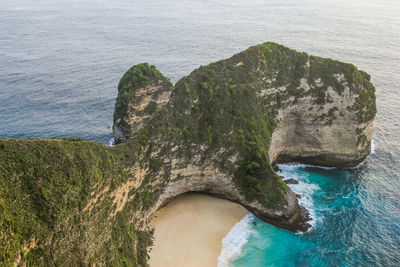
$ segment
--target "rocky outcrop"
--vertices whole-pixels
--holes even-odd
[[[170,81],[160,74],[154,67],[145,63],[134,66],[126,72],[118,86],[118,94],[114,117],[114,123],[113,127],[114,139],[116,144],[127,141],[131,135],[131,133],[141,128],[146,123],[157,108],[159,108],[168,102],[173,86]]]
[[[145,63],[134,66],[123,76],[119,84],[114,116],[114,135],[117,146],[111,147],[77,138],[47,139],[0,139],[0,252],[0,262],[10,265],[55,266],[145,266],[152,235],[148,224],[158,209],[180,194],[192,191],[207,193],[239,203],[264,221],[292,231],[305,231],[309,228],[307,211],[299,205],[296,196],[274,170],[279,162],[296,161],[329,166],[355,166],[369,153],[373,121],[376,112],[374,88],[368,74],[359,70],[353,65],[300,53],[274,43],[266,43],[248,49],[230,58],[199,68],[173,85],[154,67]]]
[[[288,184],[298,184],[300,183],[296,180],[291,178],[289,179],[284,180],[285,183]]]
[[[209,193],[239,203],[265,221],[290,230],[307,230],[305,211],[299,206],[295,195],[272,169],[271,165],[281,162],[301,162],[319,165],[347,167],[357,165],[369,154],[373,118],[375,114],[375,102],[374,89],[367,74],[358,70],[352,65],[307,55],[273,43],[267,43],[249,49],[230,58],[196,70],[175,85],[170,101],[149,120],[147,125],[138,132],[135,138],[146,138],[144,162],[157,161],[157,172],[147,174],[158,188],[154,203],[147,212],[138,217],[145,218],[141,225],[146,225],[156,211],[177,195],[192,191]],[[143,118],[136,114],[130,117],[130,125],[142,125]],[[148,88],[147,83],[143,88],[137,87],[133,99],[140,99],[140,93]],[[144,115],[145,120],[150,115]]]

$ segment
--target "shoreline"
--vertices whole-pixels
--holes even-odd
[[[149,254],[150,256],[149,264],[151,267],[166,266],[217,266],[218,260],[222,247],[222,239],[226,236],[236,223],[240,221],[249,212],[239,204],[200,193],[188,193],[180,196],[170,202],[156,213],[150,224],[155,229],[154,236],[154,242]]]

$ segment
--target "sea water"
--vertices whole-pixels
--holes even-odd
[[[245,223],[246,227],[241,227],[247,234],[244,239],[236,243],[245,244],[240,248],[236,248],[234,253],[230,255],[225,252],[224,255],[229,255],[231,260],[226,265],[222,260],[220,266],[270,266],[396,266],[399,262],[399,227],[400,221],[398,195],[391,186],[385,186],[382,177],[371,175],[366,164],[356,168],[348,170],[319,168],[311,166],[299,165],[280,165],[281,170],[280,174],[287,178],[293,178],[298,180],[299,184],[290,185],[292,190],[301,195],[300,204],[304,206],[310,211],[312,219],[312,227],[308,232],[295,234],[262,222],[253,216],[250,221],[244,220],[238,224]],[[228,246],[222,250],[231,250]]]
[[[223,242],[224,248],[219,259],[220,265],[243,266],[400,266],[400,44],[400,2],[396,0],[129,0],[103,1],[99,0],[0,0],[0,137],[42,137],[57,136],[80,137],[112,145],[112,118],[119,79],[130,66],[143,62],[150,62],[174,82],[198,67],[231,55],[259,43],[272,40],[300,51],[353,63],[370,74],[377,91],[378,112],[375,122],[373,152],[360,166],[352,169],[327,169],[298,165],[281,165],[281,175],[299,180],[299,185],[291,185],[293,190],[301,195],[300,203],[308,208],[313,218],[311,230],[303,234],[295,234],[264,223],[250,215],[233,228]]]

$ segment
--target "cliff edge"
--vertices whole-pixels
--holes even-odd
[[[347,167],[356,165],[369,155],[373,121],[376,112],[374,88],[368,74],[351,65],[298,52],[274,43],[266,43],[248,49],[229,58],[199,68],[173,85],[155,68],[146,63],[133,66],[119,82],[113,129],[117,146],[111,147],[78,139],[0,139],[0,223],[2,230],[0,237],[0,262],[17,265],[91,265],[144,266],[147,261],[147,249],[151,243],[151,233],[148,224],[155,212],[169,201],[182,193],[193,191],[215,195],[241,204],[264,221],[294,231],[308,230],[307,211],[299,205],[296,196],[275,172],[273,166],[277,163],[295,161],[327,166]]]

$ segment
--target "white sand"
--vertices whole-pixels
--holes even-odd
[[[178,197],[157,212],[151,224],[155,229],[155,238],[153,247],[150,253],[150,267],[160,267],[175,266],[173,267],[187,266],[194,267],[217,266],[217,259],[221,251],[222,245],[222,240],[236,223],[242,219],[244,215],[248,213],[241,205],[225,200],[198,193],[189,193]]]

